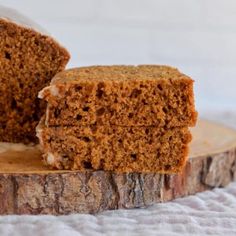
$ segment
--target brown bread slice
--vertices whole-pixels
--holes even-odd
[[[145,65],[139,66],[95,66],[66,70],[56,75],[49,86],[45,88],[40,92],[39,96],[48,102],[46,117],[46,126],[67,126],[90,125],[94,124],[101,125],[140,126],[172,127],[193,126],[195,125],[197,114],[194,107],[193,86],[193,80],[176,69],[168,66]]]
[[[180,172],[184,166],[188,155],[188,144],[191,140],[191,135],[187,127],[180,127],[168,129],[164,128],[159,128],[151,126],[147,127],[137,127],[107,126],[97,125],[70,127],[46,127],[43,120],[37,128],[37,132],[44,155],[44,160],[47,165],[57,169],[82,170],[90,169],[97,170],[106,170],[118,172],[141,172],[145,173],[150,172],[175,173]]]
[[[48,36],[42,34],[28,26],[16,23],[0,16],[0,102],[0,141],[15,142],[23,142],[25,143],[37,141],[35,134],[35,128],[42,114],[44,114],[46,105],[45,101],[39,100],[37,97],[39,91],[48,84],[54,75],[64,69],[70,57],[66,49],[59,45],[55,40]]]

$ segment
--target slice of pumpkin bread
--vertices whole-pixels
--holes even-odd
[[[39,97],[47,101],[48,105],[46,115],[46,126],[67,126],[90,125],[96,124],[101,125],[140,126],[172,127],[191,126],[195,125],[197,114],[194,107],[193,86],[193,80],[176,69],[168,66],[145,65],[139,66],[93,66],[67,70],[57,74],[53,79],[50,85],[40,92]]]
[[[188,144],[191,140],[191,135],[187,127],[179,127],[167,129],[163,127],[159,128],[152,126],[139,126],[127,127],[110,125],[112,126],[95,125],[63,127],[46,127],[43,120],[37,128],[37,132],[44,155],[44,160],[47,165],[57,169],[82,170],[90,169],[97,170],[106,170],[118,172],[148,172],[175,173],[180,172],[185,164],[188,154]]]

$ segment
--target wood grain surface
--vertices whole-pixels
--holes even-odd
[[[226,186],[227,184],[236,179],[236,131],[221,125],[207,121],[199,121],[196,128],[192,128],[193,140],[190,151],[190,157],[184,170],[181,174],[174,175],[156,174],[140,174],[136,173],[122,174],[100,171],[88,171],[84,172],[74,171],[60,171],[50,170],[42,164],[40,151],[36,148],[29,148],[23,151],[18,150],[10,150],[0,153],[0,214],[48,214],[95,213],[109,209],[145,207],[156,203],[168,201],[176,198],[194,194],[209,189]]]

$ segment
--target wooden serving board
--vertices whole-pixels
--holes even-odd
[[[38,149],[34,148],[23,151],[7,151],[0,154],[0,214],[59,214],[82,213],[96,213],[107,209],[130,208],[143,207],[157,203],[167,201],[217,187],[222,187],[236,179],[236,131],[218,124],[206,121],[199,121],[197,127],[192,129],[193,135],[193,141],[191,145],[190,157],[182,174],[175,175],[153,174],[139,174],[135,173],[123,174],[117,174],[109,172],[99,171],[89,171],[85,172],[73,171],[53,171],[44,166],[41,161],[41,155]]]

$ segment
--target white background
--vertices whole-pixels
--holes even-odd
[[[236,105],[236,0],[123,0],[42,0],[38,1],[28,0],[1,0],[1,4],[12,7],[32,18],[46,29],[70,50],[72,57],[68,67],[96,64],[128,64],[153,63],[173,65],[192,77],[196,81],[195,85],[196,101],[198,110],[203,113],[207,110],[236,111]]]

